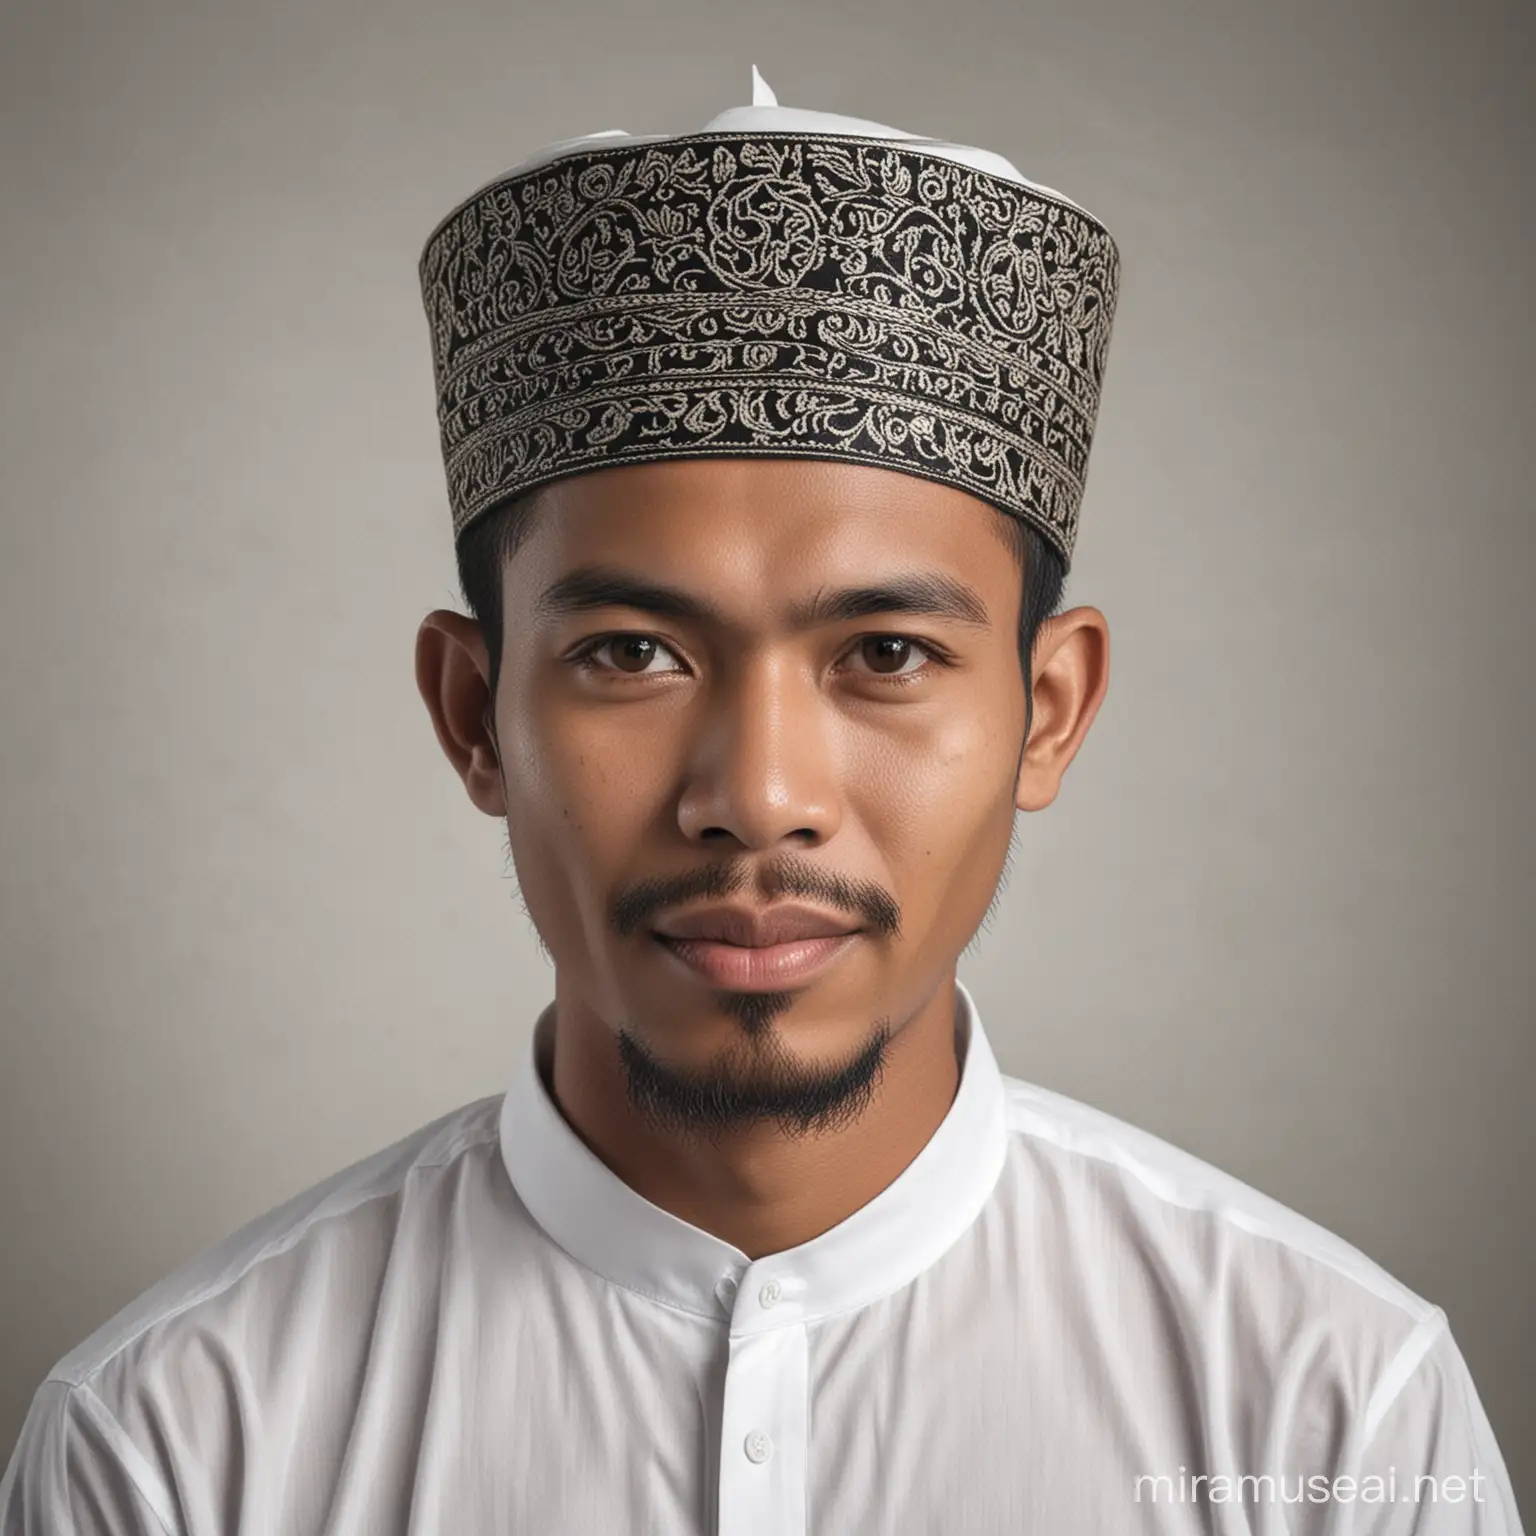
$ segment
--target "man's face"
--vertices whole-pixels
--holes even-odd
[[[417,680],[476,806],[505,818],[522,899],[558,971],[558,993],[614,1033],[633,1102],[655,1118],[709,1130],[771,1118],[787,1129],[824,1126],[860,1108],[882,1067],[887,1042],[934,995],[987,912],[1007,857],[1016,806],[1032,809],[1049,802],[1107,687],[1107,636],[1098,610],[1075,610],[1048,625],[1035,660],[1032,748],[1021,766],[1026,698],[1017,652],[1021,577],[993,508],[959,491],[892,470],[807,459],[667,460],[572,476],[543,488],[530,534],[503,573],[504,631],[493,744],[479,725],[488,662],[477,626],[458,614],[432,614],[422,627]],[[749,920],[789,904],[811,908],[843,933],[774,944],[767,932],[680,938],[686,920],[728,907]]]
[[[504,571],[504,645],[494,716],[510,845],[524,902],[568,992],[615,1031],[633,1088],[716,1121],[786,1115],[824,1122],[868,1091],[888,1038],[933,992],[977,929],[998,887],[1014,822],[1026,710],[1017,639],[1022,584],[993,509],[959,491],[898,472],[822,461],[726,458],[663,461],[569,477],[543,488],[531,534]],[[830,915],[852,936],[760,951],[666,940],[657,933],[709,905],[760,909],[791,900]]]

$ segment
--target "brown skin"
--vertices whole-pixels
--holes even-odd
[[[1024,752],[1025,696],[1016,647],[1021,581],[990,506],[957,490],[899,472],[824,460],[727,458],[668,459],[569,476],[543,488],[533,531],[503,573],[505,638],[491,734],[485,729],[490,661],[478,623],[450,610],[430,612],[417,634],[416,677],[442,747],[480,811],[505,821],[523,900],[556,968],[552,1094],[573,1130],[616,1175],[650,1201],[758,1258],[805,1243],[843,1220],[893,1182],[934,1134],[957,1092],[955,964],[995,898],[1017,812],[1049,806],[1108,689],[1109,628],[1098,609],[1078,606],[1043,625],[1033,661],[1033,721]],[[758,906],[780,895],[845,914],[865,930],[831,967],[784,993],[721,993],[681,966],[649,933],[652,920],[712,900]],[[793,629],[786,611],[819,591],[935,572],[973,590],[985,621],[893,610]],[[596,564],[686,591],[719,609],[719,624],[618,605],[539,617],[539,596],[576,567]],[[611,640],[581,670],[567,659],[600,636]]]

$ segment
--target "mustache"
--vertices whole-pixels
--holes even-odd
[[[692,901],[718,899],[752,890],[763,903],[797,896],[829,909],[848,913],[878,937],[894,937],[900,934],[900,906],[893,897],[875,882],[849,878],[793,855],[780,855],[755,868],[741,858],[637,883],[614,899],[608,917],[615,934],[625,938],[644,928],[655,914]]]

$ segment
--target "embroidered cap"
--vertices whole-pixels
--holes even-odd
[[[571,473],[674,456],[782,456],[839,459],[902,471],[954,486],[1033,524],[1070,566],[1118,287],[1119,252],[1103,224],[1061,193],[1028,181],[1002,156],[835,114],[781,108],[754,67],[754,105],[723,112],[695,134],[634,136],[615,129],[547,146],[462,201],[428,238],[418,268],[431,334],[441,440],[456,540],[482,514],[521,493]]]

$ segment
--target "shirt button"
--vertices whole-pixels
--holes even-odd
[[[771,1308],[778,1302],[782,1293],[779,1281],[775,1280],[770,1280],[761,1288],[759,1296],[761,1305],[765,1308]]]
[[[773,1450],[773,1443],[769,1435],[759,1429],[747,1434],[744,1444],[745,1453],[753,1463],[760,1464],[768,1460]]]
[[[716,1288],[716,1294],[722,1306],[728,1311],[733,1310],[737,1289],[737,1280],[732,1276],[727,1274],[718,1281]]]

